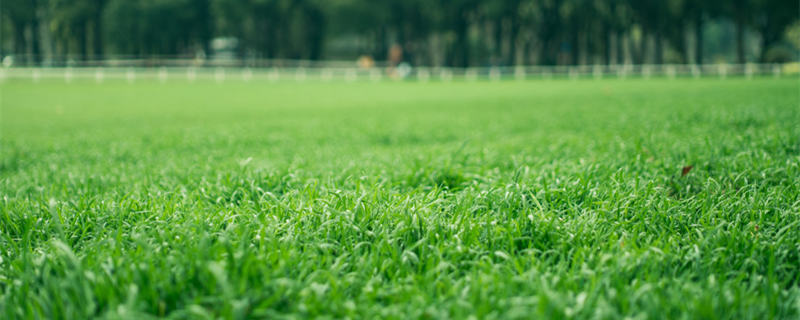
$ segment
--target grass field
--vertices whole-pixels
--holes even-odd
[[[356,318],[620,318],[797,319],[800,315],[800,82],[796,79],[579,80],[426,83],[249,83],[51,82],[10,81],[1,85],[2,158],[0,165],[0,318],[249,318],[301,317]]]

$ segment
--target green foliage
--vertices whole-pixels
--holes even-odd
[[[141,0],[137,1],[119,0],[110,0],[103,17],[106,27],[104,31],[108,33],[109,45],[114,53],[145,56],[154,54],[173,55],[201,50],[208,50],[207,45],[211,38],[211,27],[210,2],[206,0]]]
[[[281,318],[605,318],[793,319],[800,316],[800,112],[797,79],[681,80],[656,79],[647,81],[602,80],[509,82],[393,83],[181,83],[7,82],[2,85],[2,130],[0,170],[0,318]]]
[[[213,54],[209,43],[213,37],[235,37],[238,41],[236,56],[240,58],[295,59],[352,59],[366,54],[384,62],[391,47],[398,46],[404,51],[403,60],[418,65],[475,66],[529,64],[605,64],[620,63],[705,62],[703,49],[727,38],[707,39],[703,32],[706,23],[732,23],[736,28],[727,28],[727,33],[736,33],[738,62],[745,62],[747,41],[757,42],[761,62],[785,61],[800,49],[785,40],[787,28],[799,18],[800,4],[793,0],[734,0],[730,1],[648,0],[363,0],[6,0],[0,11],[9,22],[0,25],[0,33],[12,40],[0,44],[2,51],[41,61],[43,57],[63,63],[65,59],[82,60],[118,56],[152,57],[156,56],[207,57]],[[759,36],[747,36],[750,31]]]

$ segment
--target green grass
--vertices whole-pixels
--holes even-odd
[[[364,318],[649,318],[790,319],[800,317],[800,83],[795,79],[612,80],[449,83],[184,83],[7,82],[2,84],[0,184],[0,318],[262,318],[291,317]],[[682,177],[683,167],[694,167]]]

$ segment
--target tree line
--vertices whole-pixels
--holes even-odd
[[[733,63],[797,60],[800,3],[795,0],[380,0],[3,0],[0,4],[0,55],[14,55],[35,63],[51,59],[96,60],[112,57],[210,57],[218,51],[213,39],[233,39],[232,56],[244,59],[351,59],[365,54],[383,62],[393,48],[402,49],[402,59],[416,65],[455,66],[539,64],[543,65],[649,63],[709,63],[705,50],[728,51]],[[736,44],[727,49],[719,44],[725,41]]]

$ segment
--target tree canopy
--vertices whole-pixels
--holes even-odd
[[[795,0],[498,0],[76,0],[5,0],[0,3],[0,55],[15,55],[30,62],[50,60],[95,60],[110,57],[212,57],[220,51],[211,45],[214,38],[235,39],[234,57],[245,59],[353,59],[366,54],[377,60],[386,60],[391,48],[401,48],[404,60],[414,65],[462,66],[540,64],[699,63],[714,62],[709,50],[734,62],[775,62],[796,60],[799,48],[785,34],[799,28],[800,3]],[[728,47],[719,44],[725,41],[735,44]]]

